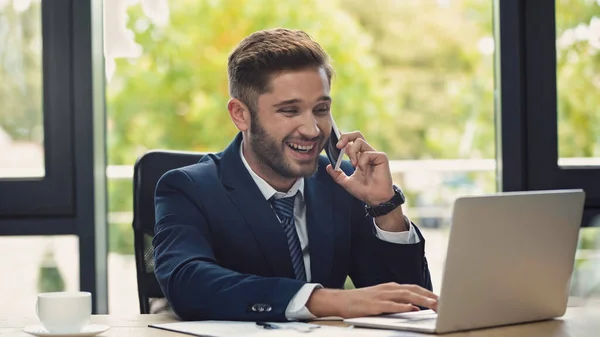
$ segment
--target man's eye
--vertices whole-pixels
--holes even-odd
[[[280,109],[279,111],[283,113],[295,113],[298,111],[294,109]]]
[[[320,108],[315,111],[320,114],[324,114],[329,112],[329,107],[323,107],[325,108]]]

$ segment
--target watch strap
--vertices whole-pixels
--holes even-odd
[[[385,215],[389,213],[398,207],[405,203],[405,197],[401,189],[395,185],[393,185],[394,194],[391,199],[378,205],[370,206],[366,204],[365,205],[366,216],[376,217]]]

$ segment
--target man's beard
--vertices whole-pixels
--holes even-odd
[[[259,122],[255,112],[251,112],[250,145],[260,165],[284,178],[292,178],[307,177],[313,175],[317,170],[318,156],[315,156],[313,164],[310,166],[307,164],[300,169],[294,169],[285,155],[285,140],[280,144],[272,137],[271,137]],[[316,145],[320,149],[323,145],[323,134],[321,133]]]

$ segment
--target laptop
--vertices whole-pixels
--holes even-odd
[[[461,197],[455,201],[437,313],[430,310],[350,319],[343,320],[354,326],[413,331],[439,334],[551,319],[565,314],[585,199],[584,190],[550,190],[545,191],[509,192],[480,196]]]

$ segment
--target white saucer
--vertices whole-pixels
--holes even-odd
[[[42,325],[38,325],[28,326],[23,329],[23,331],[29,334],[36,336],[70,336],[74,337],[93,336],[108,330],[110,327],[107,325],[91,324],[85,326],[80,332],[70,333],[51,333],[46,330]]]

